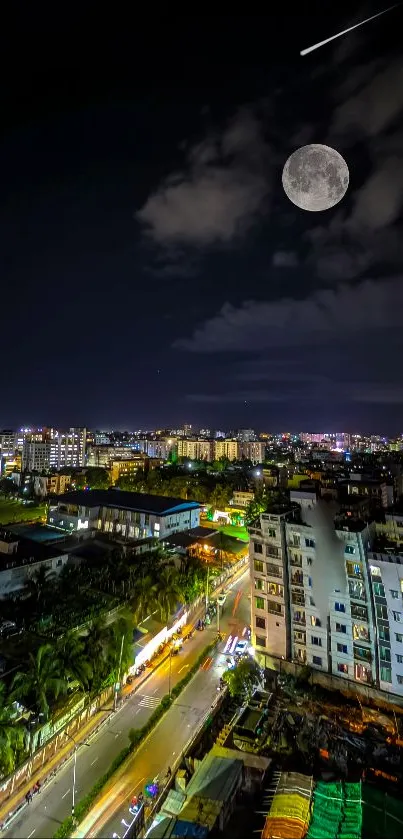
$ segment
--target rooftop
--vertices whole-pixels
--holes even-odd
[[[29,539],[19,537],[9,531],[0,530],[0,541],[8,545],[17,545],[9,552],[4,552],[0,550],[0,571],[3,570],[41,562],[61,556],[66,552],[55,547]]]
[[[187,501],[181,498],[137,493],[114,489],[112,490],[80,490],[66,493],[58,497],[58,503],[89,507],[105,507],[122,509],[149,514],[166,515],[174,512],[200,508],[200,503],[192,501]]]
[[[188,799],[195,796],[202,798],[221,802],[226,801],[230,798],[233,791],[243,770],[242,760],[227,759],[215,756],[210,752],[205,756],[186,788],[185,792]]]

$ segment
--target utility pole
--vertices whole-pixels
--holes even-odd
[[[66,736],[73,742],[74,746],[73,771],[72,797],[72,804],[71,815],[74,822],[75,822],[75,798],[76,780],[76,776],[77,754],[78,746],[74,737],[67,732],[65,732]]]
[[[172,645],[170,648],[169,667],[169,687],[168,694],[170,698],[171,696],[171,687],[172,667]]]
[[[120,687],[121,674],[121,670],[123,650],[124,638],[124,634],[122,634],[120,653],[119,659],[118,676],[118,680],[117,684],[115,681],[114,702],[114,711],[116,711],[117,703],[117,697],[119,688],[116,686],[119,685]]]
[[[206,614],[207,614],[209,598],[209,564],[207,567],[206,590],[206,604],[205,602]]]
[[[217,600],[217,632],[219,635],[220,631],[220,605]]]

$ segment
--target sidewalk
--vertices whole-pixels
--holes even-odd
[[[0,806],[0,831],[21,808],[26,806],[25,796],[38,781],[42,788],[52,781],[57,772],[74,754],[74,746],[71,740],[67,741],[58,751],[42,768],[37,771],[17,790]],[[101,709],[83,725],[81,729],[74,734],[74,739],[78,746],[87,741],[98,732],[113,713],[113,699],[112,695],[106,706]],[[137,679],[133,685],[126,685],[123,689],[118,707],[130,695],[138,691],[158,668],[170,657],[166,652],[154,660],[153,667],[147,668],[141,679]],[[244,565],[219,585],[214,591],[215,596],[221,588],[233,583],[247,570],[248,566]],[[201,602],[192,614],[190,622],[194,625],[199,617],[204,613],[205,605]]]

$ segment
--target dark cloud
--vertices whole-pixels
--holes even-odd
[[[298,266],[299,262],[298,256],[295,252],[291,251],[276,251],[273,255],[273,266],[283,268],[294,268]]]
[[[401,277],[380,283],[368,280],[354,286],[341,285],[335,289],[320,290],[306,298],[298,299],[284,298],[276,301],[264,302],[246,301],[239,309],[226,302],[219,313],[197,328],[191,338],[176,341],[177,348],[195,352],[250,351],[274,347],[305,346],[326,344],[331,340],[343,343],[347,337],[356,337],[358,331],[363,333],[363,339],[371,330],[372,337],[375,330],[395,329],[400,330],[403,310],[403,284]]]
[[[247,230],[259,214],[268,195],[270,184],[270,170],[267,165],[269,150],[264,141],[261,124],[250,109],[242,109],[222,132],[208,138],[188,151],[184,169],[169,176],[147,200],[136,217],[152,240],[162,246],[181,244],[204,246],[222,242],[227,243]]]

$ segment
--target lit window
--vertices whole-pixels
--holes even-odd
[[[348,674],[348,665],[344,663],[338,663],[337,665],[337,669],[339,673]]]
[[[345,549],[345,553],[351,555],[353,555],[355,552],[355,547],[350,545],[346,545]]]
[[[382,577],[381,576],[381,572],[379,567],[378,566],[370,565],[370,572],[372,576]]]
[[[264,598],[260,597],[261,596],[256,596],[255,599],[255,607],[258,609],[262,609],[262,611],[265,607],[265,603]]]
[[[380,671],[380,677],[381,681],[392,683],[392,677],[391,668],[386,666],[381,666]]]

